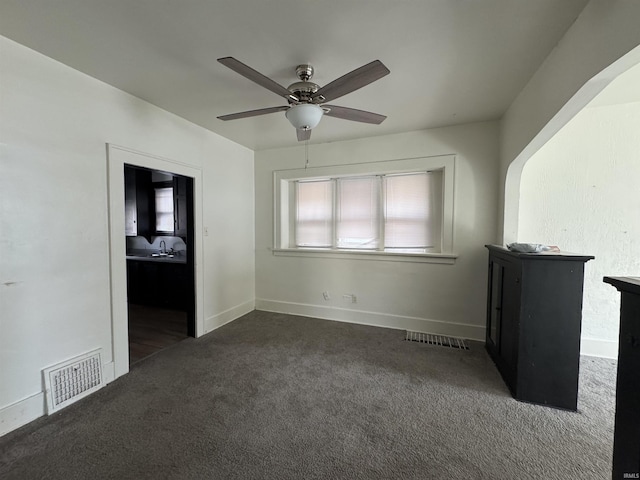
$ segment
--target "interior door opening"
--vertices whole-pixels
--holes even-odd
[[[125,198],[125,219],[129,361],[130,366],[143,359],[190,336],[195,337],[194,199],[193,190],[193,178],[170,172],[156,170],[124,164]]]

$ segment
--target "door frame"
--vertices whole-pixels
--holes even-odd
[[[107,176],[110,274],[112,350],[115,379],[129,372],[129,352],[126,263],[125,216],[124,199],[124,165],[126,164],[183,175],[193,179],[193,252],[195,311],[195,338],[204,334],[203,280],[202,209],[202,170],[186,163],[107,143]]]

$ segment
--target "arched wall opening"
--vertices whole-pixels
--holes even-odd
[[[505,176],[504,191],[501,199],[503,207],[502,216],[502,229],[499,235],[505,244],[518,241],[518,233],[520,193],[520,185],[523,168],[535,153],[539,150],[593,100],[617,79],[630,69],[640,63],[640,45],[639,45],[601,71],[586,82],[557,112],[538,132],[532,139],[508,165]]]
[[[640,133],[640,92],[636,87],[640,82],[640,61],[629,69],[629,63],[637,54],[637,48],[587,83],[554,118],[509,168],[505,188],[505,242],[515,241],[558,245],[562,250],[592,255],[597,258],[586,266],[583,310],[582,353],[616,358],[618,342],[619,296],[615,290],[601,281],[604,275],[639,276],[640,270],[640,197],[637,193],[640,182]]]

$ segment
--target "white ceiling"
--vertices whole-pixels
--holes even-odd
[[[286,86],[296,81],[294,69],[299,63],[311,63],[317,70],[313,80],[321,86],[376,58],[391,70],[391,75],[330,103],[388,115],[384,123],[378,126],[325,117],[313,132],[311,144],[499,118],[580,13],[587,0],[175,0],[1,0],[0,5],[0,33],[5,36],[254,150],[297,145],[295,132],[282,113],[226,122],[216,119],[220,115],[285,104],[285,100],[242,77],[215,61],[218,57],[232,56]]]

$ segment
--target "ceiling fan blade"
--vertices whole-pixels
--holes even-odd
[[[233,70],[239,74],[265,88],[279,95],[293,100],[297,102],[299,98],[281,85],[245,64],[232,57],[224,57],[218,59],[218,62]]]
[[[321,88],[311,96],[314,100],[322,96],[321,102],[330,101],[352,92],[369,84],[385,76],[390,73],[389,69],[379,60],[374,61],[348,73]]]
[[[217,117],[218,119],[226,121],[256,116],[284,111],[289,109],[289,106],[279,106],[277,107],[272,107],[242,112],[220,116]]]
[[[342,119],[366,123],[373,124],[380,124],[387,118],[386,116],[366,111],[350,108],[331,105],[323,105],[322,108],[326,109],[324,115]]]
[[[297,134],[297,137],[298,141],[302,141],[309,140],[311,136],[311,131],[313,130],[304,130],[298,129],[296,130]]]

